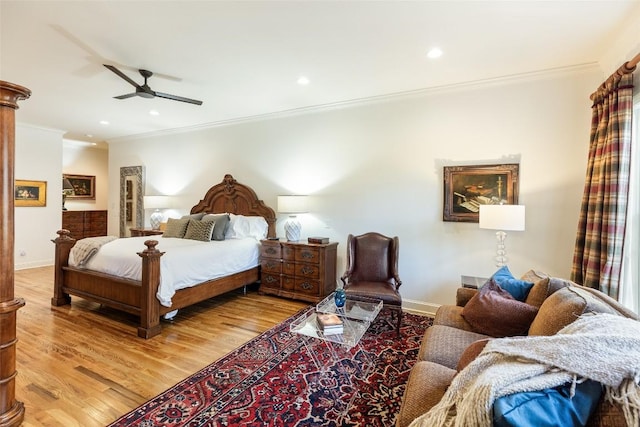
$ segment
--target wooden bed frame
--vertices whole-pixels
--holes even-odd
[[[73,295],[139,316],[138,337],[150,338],[161,333],[160,317],[168,312],[185,307],[255,282],[259,280],[259,266],[236,274],[204,282],[196,286],[178,290],[172,298],[172,307],[162,306],[156,296],[160,277],[160,258],[164,253],[156,249],[157,240],[145,240],[146,249],[138,253],[142,263],[142,277],[140,281],[132,280],[98,272],[75,268],[68,265],[69,254],[76,240],[70,237],[70,231],[62,229],[57,232],[58,237],[52,240],[55,244],[55,264],[54,293],[51,303],[54,307],[69,304]],[[227,174],[221,183],[210,188],[202,200],[191,209],[190,213],[233,213],[248,216],[262,216],[267,220],[269,237],[275,236],[275,225],[276,219],[274,210],[264,204],[250,187],[238,183],[231,175]]]

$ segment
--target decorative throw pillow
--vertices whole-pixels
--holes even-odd
[[[574,392],[572,394],[572,382],[553,388],[537,391],[516,393],[497,398],[493,406],[493,427],[514,427],[531,426],[542,427],[571,426],[582,427],[586,426],[600,401],[603,391],[601,384],[590,379],[576,384]]]
[[[225,233],[226,233],[230,223],[230,218],[228,214],[206,214],[202,219],[202,221],[212,221],[216,223],[213,230],[212,240],[220,241],[225,240]]]
[[[514,299],[509,292],[502,289],[492,278],[487,284],[483,286],[473,298],[466,304],[461,313],[465,320],[471,325],[475,332],[495,337],[526,335],[529,328],[537,313],[537,308]]]
[[[508,292],[517,300],[523,302],[525,301],[530,290],[533,286],[533,283],[515,278],[506,265],[497,270],[491,278],[504,290]]]
[[[188,219],[201,220],[205,215],[205,213],[198,213],[194,214],[191,214],[182,216],[181,219]]]
[[[470,363],[477,358],[491,338],[485,338],[487,339],[478,340],[469,345],[463,352],[459,360],[456,368],[457,372],[461,371]]]
[[[189,222],[184,238],[189,239],[201,241],[211,241],[211,239],[215,224],[215,222],[211,221],[200,221],[191,219]]]
[[[163,234],[163,238],[169,237],[178,238],[183,238],[190,220],[187,218],[181,219],[169,218],[167,222],[166,228]]]

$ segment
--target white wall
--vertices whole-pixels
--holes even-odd
[[[15,141],[16,149],[15,172],[15,179],[43,181],[47,181],[46,200],[46,207],[15,207],[15,263],[16,269],[21,269],[53,264],[54,256],[54,246],[50,239],[56,238],[56,231],[61,228],[62,176],[62,131],[42,128],[17,123]],[[18,119],[20,110],[16,111],[16,119]]]
[[[495,249],[494,232],[478,229],[478,224],[442,222],[443,165],[520,163],[520,203],[527,206],[526,232],[510,232],[506,242],[512,270],[516,276],[533,267],[564,278],[569,275],[585,172],[590,122],[590,94],[604,78],[599,68],[587,67],[560,72],[471,86],[462,86],[376,102],[184,132],[139,138],[109,144],[110,234],[118,231],[118,171],[121,166],[146,165],[147,194],[176,194],[185,208],[172,214],[183,214],[199,201],[209,187],[220,182],[225,173],[231,173],[238,181],[250,185],[267,204],[275,208],[277,194],[308,194],[313,196],[311,213],[299,217],[303,225],[302,236],[323,235],[339,242],[338,277],[344,270],[346,235],[374,231],[400,237],[400,275],[403,281],[401,291],[406,307],[431,311],[439,304],[452,302],[461,274],[487,276],[495,270],[492,259]],[[283,235],[282,226],[285,216],[278,220],[278,235]]]
[[[66,139],[63,142],[62,173],[67,174],[96,176],[96,196],[95,200],[81,199],[67,199],[64,206],[69,210],[104,210],[108,209],[108,189],[109,185],[108,174],[108,150],[104,148],[96,148],[85,143]]]

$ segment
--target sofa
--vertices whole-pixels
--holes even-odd
[[[578,285],[568,280],[553,277],[531,270],[518,279],[511,276],[511,282],[530,284],[529,289],[520,296],[523,303],[517,307],[526,313],[512,312],[507,309],[491,310],[484,319],[474,318],[472,304],[478,304],[481,291],[491,283],[495,284],[492,277],[480,290],[463,287],[457,289],[455,305],[444,305],[438,308],[432,325],[424,334],[416,363],[411,371],[396,422],[396,427],[407,427],[412,421],[428,411],[440,401],[458,373],[476,357],[489,340],[499,337],[519,336],[524,340],[534,336],[549,336],[555,334],[584,313],[607,313],[638,320],[637,315],[606,295],[598,291]],[[588,416],[588,426],[615,426],[626,427],[626,422],[621,408],[600,398],[594,404]],[[510,273],[506,266],[495,274],[506,271],[509,278]],[[492,331],[492,323],[497,324],[500,331]],[[489,326],[481,325],[484,320]]]

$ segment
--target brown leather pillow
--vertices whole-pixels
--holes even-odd
[[[457,372],[461,371],[477,357],[482,351],[491,338],[488,338],[480,340],[474,342],[467,347],[462,354],[459,360],[456,368]]]
[[[478,293],[466,304],[461,313],[464,319],[471,325],[475,332],[495,337],[526,335],[528,330],[538,311],[534,306],[515,300],[508,292],[504,290],[492,279],[480,289]]]

